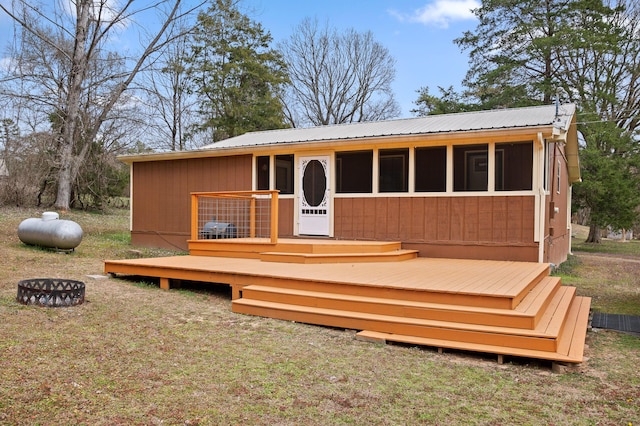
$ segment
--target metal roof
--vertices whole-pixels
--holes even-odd
[[[568,129],[575,111],[575,104],[555,105],[482,111],[450,114],[434,115],[423,117],[382,121],[323,126],[307,128],[298,128],[253,132],[248,133],[201,147],[199,150],[239,148],[280,144],[361,139],[391,136],[402,136],[502,129],[553,126],[564,131]]]

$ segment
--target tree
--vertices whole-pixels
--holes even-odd
[[[638,146],[628,139],[632,138],[614,123],[601,121],[584,127],[584,136],[588,141],[581,151],[582,170],[587,179],[575,187],[574,207],[586,209],[589,214],[590,231],[586,242],[600,243],[600,230],[610,226],[615,229],[629,229],[635,224],[637,217],[637,208],[640,204],[640,178],[637,173],[638,167]],[[630,146],[635,152],[629,152]]]
[[[620,226],[636,215],[640,201],[632,193],[637,190],[637,132],[639,128],[640,95],[640,7],[637,2],[622,0],[604,1],[592,0],[536,1],[486,0],[475,12],[480,21],[477,27],[456,41],[461,47],[470,51],[470,67],[465,84],[483,107],[518,106],[531,103],[549,103],[556,96],[577,104],[579,109],[578,128],[586,139],[582,151],[583,179],[585,183],[576,185],[576,197],[584,197],[578,204],[589,207],[591,234],[597,240],[597,228],[604,226]],[[588,187],[593,180],[603,188]]]
[[[638,115],[640,110],[640,9],[637,2],[623,2],[614,3],[610,8],[594,7],[588,8],[575,15],[572,23],[576,31],[568,36],[567,42],[574,46],[558,59],[563,68],[570,70],[559,83],[571,99],[580,105],[582,113],[580,128],[587,142],[581,152],[584,181],[576,186],[576,197],[581,206],[588,208],[590,231],[587,242],[600,242],[600,229],[609,226],[615,229],[628,229],[637,221],[638,213],[640,184],[638,175],[640,154],[637,137],[640,126]]]
[[[429,87],[424,87],[418,90],[418,99],[413,103],[417,105],[416,109],[410,111],[417,116],[421,116],[465,112],[479,110],[479,104],[470,103],[464,99],[464,95],[459,94],[451,85],[447,90],[439,86],[440,97],[429,94]]]
[[[271,35],[239,10],[236,0],[211,0],[209,8],[198,15],[198,24],[192,38],[191,51],[188,60],[188,73],[192,90],[198,95],[200,111],[203,121],[199,126],[200,130],[210,130],[214,142],[250,131],[274,129],[286,127],[279,94],[282,86],[287,80],[281,55],[269,46],[272,40]]]
[[[557,67],[555,59],[563,47],[559,42],[564,31],[571,31],[564,25],[574,0],[541,2],[533,0],[490,0],[482,2],[482,6],[474,11],[479,22],[475,30],[466,32],[454,41],[464,50],[469,50],[470,66],[464,83],[481,103],[490,107],[505,107],[522,106],[533,103],[550,104],[555,94],[555,78],[560,71]]]
[[[145,94],[144,101],[150,124],[150,130],[154,135],[157,142],[153,145],[160,150],[178,151],[188,149],[193,139],[190,134],[190,128],[196,125],[195,120],[196,112],[195,108],[196,104],[194,97],[189,94],[186,58],[188,51],[188,38],[184,37],[168,45],[161,57],[145,74],[147,80],[142,83],[141,88]]]
[[[396,117],[400,112],[392,90],[391,85],[395,77],[395,62],[388,50],[374,39],[371,32],[360,33],[350,29],[341,34],[327,26],[320,28],[316,20],[306,19],[295,28],[290,38],[281,44],[280,48],[283,53],[289,74],[290,83],[287,87],[286,97],[287,117],[292,126],[322,125],[381,120]]]
[[[52,119],[57,147],[56,197],[54,207],[66,211],[70,206],[75,181],[88,162],[92,144],[96,141],[104,122],[108,120],[125,92],[148,61],[169,41],[180,34],[172,34],[172,23],[192,11],[181,12],[182,0],[159,0],[153,5],[158,14],[164,13],[164,18],[141,51],[128,58],[107,50],[110,37],[135,19],[136,15],[147,11],[149,5],[134,10],[134,0],[126,0],[119,8],[112,6],[113,2],[106,0],[78,0],[69,3],[70,11],[57,7],[58,3],[48,4],[36,4],[22,0],[16,0],[11,9],[0,4],[0,8],[14,20],[18,37],[29,42],[29,46],[39,45],[44,47],[36,51],[44,54],[32,57],[33,64],[48,71],[44,79],[24,64],[14,69],[19,73],[11,78],[28,80],[32,92],[19,94],[40,103],[41,108],[48,110]],[[48,65],[52,58],[55,69]],[[24,45],[18,54],[25,54]]]
[[[0,123],[0,204],[8,204],[20,206],[36,200],[43,182],[47,180],[53,156],[50,149],[51,143],[51,133],[31,133],[26,137],[21,136],[17,124],[10,119],[2,119]]]

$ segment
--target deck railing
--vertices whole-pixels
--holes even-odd
[[[278,238],[278,190],[271,191],[240,191],[218,192],[196,192],[191,194],[192,205],[191,212],[191,240],[234,238],[269,238],[271,243],[276,243]]]

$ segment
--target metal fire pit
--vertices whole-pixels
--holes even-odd
[[[39,278],[35,279],[22,280],[18,283],[17,302],[27,305],[36,305],[50,307],[61,307],[78,305],[84,303],[85,288],[85,284],[79,281],[64,279]]]

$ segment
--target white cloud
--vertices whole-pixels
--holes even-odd
[[[405,14],[392,10],[388,11],[391,15],[403,21],[414,22],[436,26],[442,28],[447,28],[452,21],[468,20],[475,19],[475,15],[472,13],[472,9],[480,8],[481,4],[476,0],[435,0],[409,14]]]
[[[8,72],[12,70],[14,68],[16,64],[14,59],[10,57],[4,57],[0,58],[0,71],[4,72]]]
[[[90,13],[93,19],[97,19],[97,16],[100,15],[100,20],[105,23],[112,22],[120,12],[121,7],[120,0],[92,0]],[[63,9],[69,16],[76,17],[76,11],[75,0],[67,0],[62,2]],[[117,25],[119,29],[125,29],[129,24],[126,19],[119,18]]]

